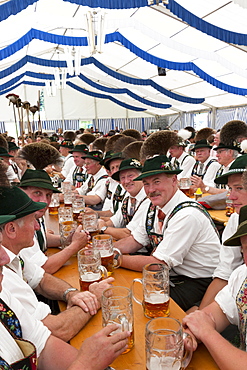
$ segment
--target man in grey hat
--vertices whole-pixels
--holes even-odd
[[[173,166],[165,155],[160,155],[146,160],[141,175],[136,180],[142,180],[147,197],[152,201],[147,213],[143,217],[136,229],[132,231],[132,235],[117,242],[116,246],[124,253],[133,253],[145,245],[148,249],[151,256],[133,256],[123,255],[122,266],[126,268],[141,271],[144,265],[151,263],[165,263],[169,266],[171,284],[170,295],[185,311],[201,299],[207,287],[211,281],[212,274],[218,263],[220,244],[219,238],[212,221],[205,209],[187,197],[178,188],[176,175],[182,171],[178,168]]]
[[[10,260],[4,272],[5,278],[3,284],[10,293],[21,301],[26,310],[37,319],[42,321],[51,331],[54,335],[66,341],[72,338],[89,320],[97,311],[100,307],[100,298],[103,290],[114,280],[111,278],[98,283],[90,288],[90,292],[80,292],[71,286],[66,282],[47,273],[40,267],[32,263],[27,259],[20,259],[19,252],[24,248],[31,247],[33,244],[34,231],[39,228],[35,215],[36,212],[44,208],[47,204],[32,201],[21,189],[14,187],[12,188],[1,188],[0,197],[1,205],[0,214],[14,215],[15,219],[6,223],[2,226],[3,248],[8,255]],[[51,315],[49,306],[43,303],[38,301],[32,289],[39,294],[43,295],[47,298],[57,300],[62,300],[67,302],[67,310],[57,315]]]

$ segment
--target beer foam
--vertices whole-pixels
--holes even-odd
[[[107,250],[102,250],[104,249],[100,250],[100,253],[101,257],[109,257],[113,255],[113,253],[111,253]]]
[[[100,272],[98,273],[89,272],[80,276],[80,280],[86,282],[96,281],[100,279],[101,278],[101,274]]]
[[[148,297],[145,296],[145,302],[153,304],[160,304],[165,303],[169,301],[169,295],[165,294],[162,292],[152,292],[154,293],[150,293]]]
[[[177,359],[177,361],[175,357],[171,357],[161,356],[163,357],[152,356],[147,363],[147,369],[150,370],[179,370],[181,366],[181,361]]]

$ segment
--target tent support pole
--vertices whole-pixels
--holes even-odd
[[[64,116],[64,111],[63,100],[62,89],[60,89],[60,98],[61,112],[62,122],[62,126],[63,132],[65,131],[65,127]]]
[[[98,125],[98,117],[97,106],[97,102],[95,97],[94,96],[94,101],[95,115],[95,125],[96,127],[94,128],[98,129],[99,128]]]
[[[211,126],[214,130],[216,126],[216,108],[214,107],[212,109],[211,122]]]
[[[126,109],[126,129],[129,129],[129,120],[128,109]]]

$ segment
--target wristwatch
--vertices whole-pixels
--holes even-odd
[[[210,188],[211,187],[207,186],[205,188],[205,192],[208,192]]]
[[[107,226],[103,226],[100,230],[100,234],[104,234],[104,233],[107,228]]]
[[[63,299],[66,303],[66,297],[68,293],[73,291],[77,291],[77,289],[72,287],[71,287],[67,289],[66,289],[63,294]]]

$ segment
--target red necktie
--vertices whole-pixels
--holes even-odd
[[[158,223],[160,231],[161,233],[162,231],[162,229],[165,217],[166,217],[165,213],[160,209],[158,211]]]

